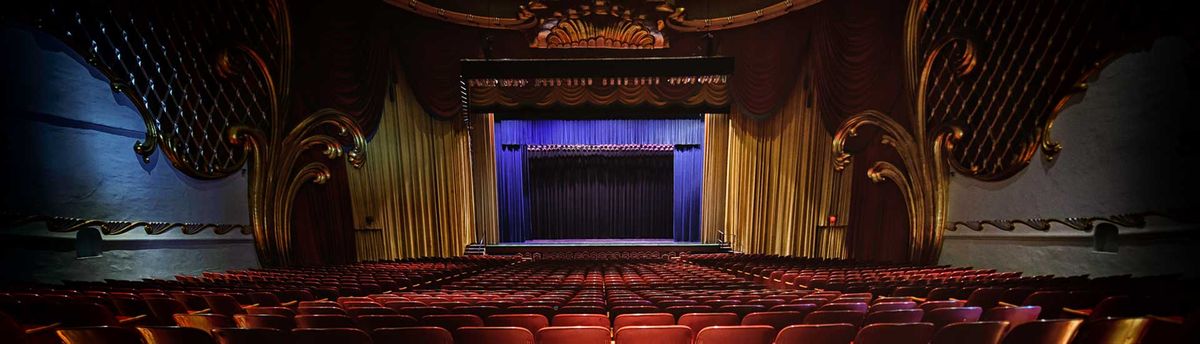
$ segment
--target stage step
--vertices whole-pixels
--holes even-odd
[[[464,255],[486,255],[486,245],[476,243],[476,244],[468,244],[465,250]]]
[[[720,253],[733,253],[734,251],[728,242],[722,242],[720,243],[719,244],[718,249]]]

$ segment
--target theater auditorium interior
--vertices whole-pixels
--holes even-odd
[[[1196,202],[1200,84],[1200,22],[1186,4],[1170,1],[1116,0],[204,0],[194,1],[46,0],[22,2],[0,11],[0,170],[0,343],[193,344],[291,343],[546,344],[1200,343],[1200,202]]]

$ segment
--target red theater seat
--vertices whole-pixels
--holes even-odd
[[[247,329],[239,328],[223,328],[212,330],[213,335],[219,344],[285,344],[290,343],[290,331],[286,332],[281,330],[260,328]]]
[[[737,314],[731,313],[694,313],[682,315],[678,320],[677,324],[687,326],[696,334],[703,329],[710,326],[735,326],[740,324]]]
[[[232,316],[236,314],[245,314],[246,312],[242,305],[232,296],[224,294],[210,294],[201,296],[206,302],[211,313]]]
[[[983,321],[979,322],[966,322],[950,324],[937,331],[931,343],[932,344],[956,344],[961,343],[984,344],[998,344],[1002,338],[1008,326],[1008,322],[998,321]]]
[[[344,309],[337,307],[300,307],[296,310],[298,315],[348,315]]]
[[[359,328],[352,318],[344,315],[334,315],[322,314],[320,315],[299,315],[294,318],[296,323],[296,328],[300,329],[323,328]]]
[[[927,323],[905,323],[903,324],[873,324],[863,327],[857,334],[853,342],[856,344],[927,344],[934,335],[934,325]]]
[[[882,323],[907,323],[920,322],[924,317],[924,311],[918,308],[919,309],[903,309],[879,311],[870,313],[866,317],[864,323],[866,325]]]
[[[534,334],[527,329],[519,327],[465,327],[460,329],[455,333],[454,340],[454,344],[534,344]]]
[[[1090,321],[1082,325],[1077,336],[1073,339],[1072,343],[1081,344],[1136,343],[1141,343],[1147,332],[1150,327],[1151,321],[1149,318],[1110,318],[1100,320]]]
[[[809,324],[788,326],[779,332],[775,339],[775,344],[848,344],[853,340],[857,332],[857,328],[853,325],[842,323],[837,324]]]
[[[862,312],[852,311],[847,310],[845,311],[816,311],[811,313],[806,316],[805,321],[806,324],[834,324],[839,323],[850,324],[856,328],[861,326],[866,315]]]
[[[80,327],[56,330],[58,337],[66,344],[120,344],[141,343],[142,339],[140,335],[136,330],[128,328],[107,326],[101,326],[97,327]]]
[[[1004,337],[1002,343],[1007,344],[1068,344],[1081,324],[1083,320],[1075,319],[1062,319],[1058,320],[1037,320],[1029,322],[1013,327],[1011,331]]]
[[[971,292],[964,306],[973,307],[980,307],[984,309],[988,309],[996,306],[1004,294],[1005,290],[1004,288],[994,287],[986,287],[984,288],[978,288]]]
[[[196,328],[207,331],[218,328],[232,328],[237,326],[232,318],[222,315],[214,314],[174,314],[175,323],[179,326]]]
[[[295,328],[295,323],[293,318],[286,317],[278,315],[252,314],[239,314],[234,316],[234,320],[239,328],[263,328],[276,329],[284,331],[289,331]]]
[[[366,333],[358,329],[350,328],[303,328],[293,330],[291,334],[291,339],[294,344],[328,344],[332,343],[341,344],[372,344],[373,342],[370,336]]]
[[[466,314],[443,314],[439,315],[429,315],[422,318],[421,321],[423,326],[441,327],[453,332],[459,328],[464,327],[480,327],[484,326],[483,320],[478,316]]]
[[[613,329],[618,331],[622,328],[628,326],[650,326],[675,325],[676,321],[673,315],[668,313],[646,313],[644,314],[624,314],[617,316],[614,320]]]
[[[979,319],[983,321],[1004,321],[1009,323],[1009,329],[1025,323],[1037,320],[1041,310],[1040,306],[1023,306],[1019,307],[1003,306],[987,309]]]
[[[213,344],[214,340],[208,331],[195,328],[172,326],[167,326],[163,327],[141,327],[137,328],[146,343],[161,344]]]
[[[291,318],[295,316],[296,312],[290,308],[282,307],[252,307],[247,309],[246,308],[247,314],[279,315]]]
[[[777,329],[767,325],[744,325],[740,326],[715,326],[707,327],[699,331],[696,335],[695,344],[771,344],[774,339]]]
[[[438,327],[401,327],[397,328],[380,328],[373,331],[372,333],[375,343],[379,344],[402,343],[425,344],[454,344],[454,337],[448,330]]]
[[[868,310],[868,313],[872,313],[880,311],[891,310],[910,309],[917,308],[917,303],[910,301],[906,301],[904,302],[890,302],[876,303],[871,305]]]
[[[681,325],[664,325],[662,326],[630,326],[618,329],[615,335],[615,344],[691,344],[692,340],[692,333],[689,327]]]
[[[611,323],[609,319],[606,315],[598,314],[557,314],[551,321],[551,325],[556,327],[575,326],[597,326],[605,328],[610,328]]]
[[[765,325],[770,326],[777,331],[791,325],[803,324],[806,316],[806,314],[798,312],[780,311],[782,312],[757,312],[746,315],[741,321],[741,325]]]
[[[922,321],[932,323],[935,327],[935,329],[939,329],[951,323],[970,322],[979,321],[983,311],[978,307],[948,307],[935,309],[926,313]]]
[[[538,314],[499,314],[488,317],[485,322],[487,326],[494,327],[518,327],[527,329],[531,334],[543,328],[549,326],[549,322],[546,316]]]
[[[419,322],[417,319],[404,315],[368,315],[355,317],[355,322],[359,328],[369,332],[382,328],[407,327],[413,327],[418,326]]]
[[[537,344],[609,344],[611,341],[611,334],[607,326],[566,326],[564,327],[556,326],[541,328],[535,335]]]

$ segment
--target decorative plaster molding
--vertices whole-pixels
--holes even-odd
[[[946,227],[946,231],[956,231],[959,226],[975,231],[982,231],[985,225],[1006,231],[1012,231],[1020,224],[1032,229],[1040,231],[1049,231],[1052,223],[1058,223],[1079,231],[1091,231],[1096,223],[1105,222],[1114,224],[1123,227],[1142,228],[1146,226],[1146,217],[1153,216],[1172,218],[1156,212],[1141,212],[1135,213],[1104,216],[1080,217],[1016,219],[998,220],[954,221]]]
[[[246,235],[252,234],[250,228],[243,224],[222,224],[167,222],[129,220],[105,220],[43,215],[30,215],[2,212],[0,216],[0,227],[9,228],[27,224],[40,222],[45,224],[51,232],[72,232],[88,228],[96,228],[106,235],[118,235],[126,233],[138,228],[144,229],[145,233],[151,235],[157,235],[165,233],[173,229],[179,229],[183,234],[192,235],[197,234],[207,229],[211,229],[214,234],[222,235],[236,231],[241,234]]]

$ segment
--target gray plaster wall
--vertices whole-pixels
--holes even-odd
[[[1181,220],[1178,215],[1195,215],[1196,205],[1189,198],[1198,185],[1186,163],[1196,158],[1195,132],[1200,83],[1189,76],[1189,69],[1195,69],[1196,48],[1182,38],[1168,37],[1157,40],[1151,49],[1127,54],[1108,65],[1055,121],[1051,137],[1063,143],[1064,149],[1052,162],[1040,154],[1020,174],[1000,182],[984,182],[961,176],[951,178],[949,221],[965,221],[1108,216],[1149,211],[1176,215],[1174,219],[1153,218],[1145,228],[1120,228],[1120,246],[1117,254],[1092,251],[1092,233],[1055,225],[1050,232],[1040,232],[1021,225],[1009,232],[986,226],[980,233],[962,227],[946,232],[940,263],[1043,274],[1100,276],[1122,274],[1145,275],[1180,273],[1197,278],[1197,269],[1190,265],[1198,258],[1197,224]]]

